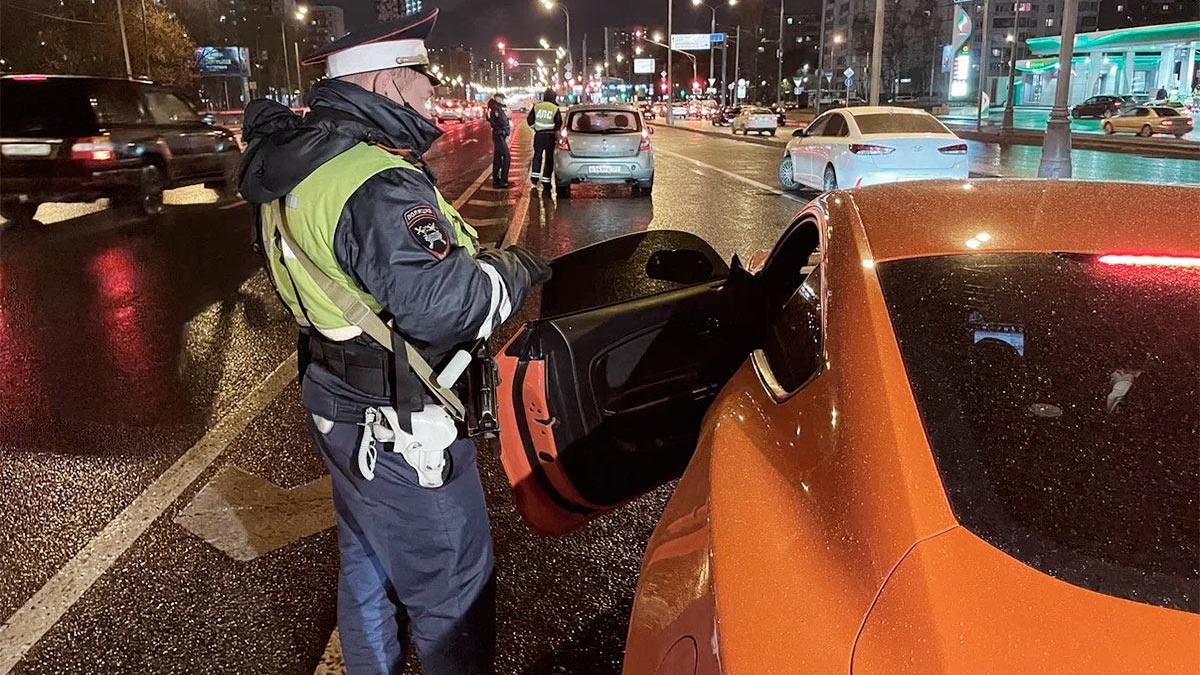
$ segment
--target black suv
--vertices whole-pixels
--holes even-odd
[[[241,150],[233,133],[205,122],[185,99],[167,87],[143,81],[74,76],[14,75],[0,77],[0,213],[14,224],[31,221],[39,204],[46,202],[90,201],[103,197],[110,198],[113,206],[141,215],[156,215],[163,210],[163,189],[201,183],[227,193],[234,193]]]
[[[1105,118],[1119,115],[1128,107],[1132,108],[1135,104],[1131,96],[1097,95],[1075,105],[1071,110],[1071,116],[1077,118],[1088,117]]]

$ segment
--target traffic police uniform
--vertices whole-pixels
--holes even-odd
[[[527,123],[534,129],[533,153],[530,178],[535,187],[540,181],[543,186],[549,187],[553,173],[553,157],[556,140],[556,135],[562,124],[562,116],[556,101],[556,95],[553,90],[547,89],[544,95],[544,100],[534,105],[527,116]]]
[[[247,106],[241,193],[259,208],[260,233],[272,282],[308,337],[312,356],[301,383],[309,429],[331,475],[341,561],[337,619],[345,661],[351,675],[401,672],[407,627],[427,675],[489,673],[493,671],[495,633],[492,543],[473,441],[459,437],[455,422],[412,374],[419,359],[439,369],[464,344],[478,343],[520,307],[532,284],[548,277],[546,265],[520,249],[479,251],[475,232],[442,196],[421,156],[442,132],[414,109],[335,77],[409,66],[423,71],[428,59],[423,41],[436,20],[437,10],[338,39],[306,62],[325,62],[329,78],[316,83],[308,97],[310,112],[302,119],[277,102],[258,100]],[[347,320],[337,297],[364,307],[384,320],[392,351],[385,349],[367,324]],[[406,342],[420,355],[409,365]]]

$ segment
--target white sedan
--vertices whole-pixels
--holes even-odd
[[[731,132],[736,135],[740,130],[743,135],[747,135],[751,132],[768,133],[773,136],[778,126],[778,114],[763,107],[743,106],[739,113],[731,122]]]
[[[878,106],[847,108],[830,111],[818,117],[805,129],[795,131],[785,151],[778,173],[781,186],[787,191],[809,186],[826,191],[838,188],[913,180],[946,178],[963,179],[968,177],[967,145],[933,116],[923,111],[907,108]]]

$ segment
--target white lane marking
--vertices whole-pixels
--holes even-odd
[[[0,627],[0,675],[9,673],[24,656],[171,505],[204,473],[232,442],[296,376],[296,354],[292,353],[227,415],[214,425],[209,430],[92,539]]]
[[[675,152],[658,147],[655,152],[680,159],[722,174],[747,184],[806,205],[809,201],[800,197],[736,173],[695,159]]]
[[[478,227],[493,227],[498,225],[502,225],[510,221],[509,219],[502,217],[495,217],[497,218],[473,219],[471,222],[472,225]]]
[[[509,226],[500,248],[504,248],[518,242],[528,216],[530,197],[534,190],[519,187],[520,193],[519,199],[513,212]],[[520,178],[517,183],[521,183]]]
[[[471,198],[480,187],[485,180],[491,176],[491,167],[489,164],[481,173],[469,187],[454,201],[452,205],[455,210],[460,210]]]
[[[706,174],[702,171],[698,169],[692,167],[691,171],[695,174],[701,176],[705,176]]]
[[[247,204],[246,200],[238,198],[238,200],[229,204],[217,207],[218,210],[226,210],[236,208],[241,206]]]
[[[509,201],[507,200],[492,200],[472,199],[466,203],[469,206],[476,206],[492,208],[508,205]]]

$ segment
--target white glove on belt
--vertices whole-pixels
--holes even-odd
[[[411,435],[400,428],[397,412],[393,407],[365,408],[363,423],[364,431],[356,456],[359,470],[365,479],[373,480],[377,454],[376,443],[392,443],[392,452],[401,454],[405,461],[416,470],[420,486],[428,488],[437,488],[443,485],[443,474],[446,464],[446,450],[457,438],[457,428],[453,420],[443,407],[427,403],[422,411],[412,413],[411,418],[413,431]]]

